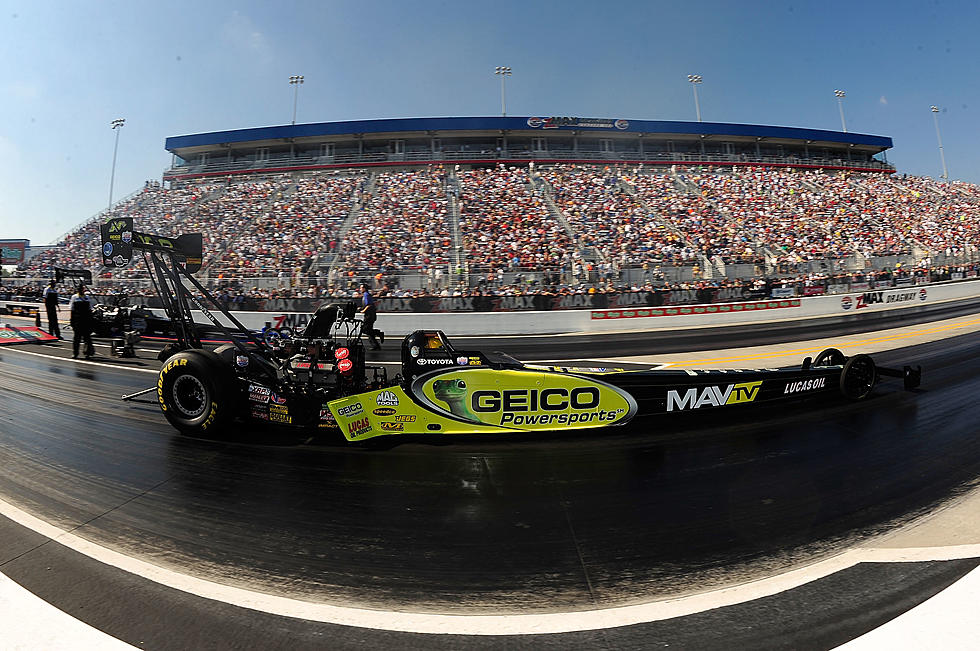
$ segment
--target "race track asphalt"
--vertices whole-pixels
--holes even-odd
[[[907,393],[895,382],[884,382],[868,401],[785,404],[721,414],[687,414],[608,434],[568,435],[501,440],[409,441],[378,450],[350,447],[339,441],[244,428],[233,441],[183,437],[169,427],[154,404],[122,403],[119,396],[154,384],[154,374],[20,352],[45,352],[39,347],[0,350],[0,498],[82,538],[155,564],[224,584],[305,600],[365,608],[465,614],[525,614],[610,608],[739,584],[823,558],[929,511],[980,476],[980,443],[973,404],[980,389],[980,337],[966,335],[874,355],[884,365],[922,364],[923,387]],[[745,623],[733,616],[698,626],[677,623],[680,647],[717,648],[735,639],[748,646],[784,648],[805,639],[778,633],[780,617],[770,608],[755,613],[756,632],[737,639],[723,634]],[[839,601],[841,611],[824,640],[834,641],[876,625],[861,602],[825,585],[823,600]],[[0,567],[10,578],[45,591],[37,575],[37,551],[29,539],[15,549],[0,544]],[[906,591],[922,584],[921,599],[976,566],[976,562],[922,568],[889,603],[917,603]],[[621,648],[657,639],[654,629],[628,628],[563,642]],[[138,634],[128,609],[103,606],[88,613],[101,627]],[[627,354],[622,338],[596,339],[585,358]],[[510,338],[493,347],[527,358]],[[360,647],[356,634],[336,637],[341,647]],[[541,357],[568,356],[539,340]],[[438,646],[424,637],[396,642],[415,647]],[[78,599],[52,587],[48,601]],[[800,623],[794,610],[785,616],[784,629]],[[634,343],[627,353],[658,351]],[[189,638],[176,636],[171,648],[185,647]],[[150,358],[131,366],[156,369]]]

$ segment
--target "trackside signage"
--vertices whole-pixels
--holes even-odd
[[[798,308],[801,304],[799,299],[790,299],[786,300],[758,301],[752,302],[713,304],[670,307],[626,309],[616,310],[592,310],[591,315],[591,320],[606,320],[666,316],[713,314],[726,314],[790,308]]]
[[[636,414],[637,406],[632,396],[621,389],[593,379],[578,376],[538,371],[510,370],[506,371],[472,368],[465,368],[421,377],[411,386],[415,397],[435,412],[458,421],[521,430],[577,429],[624,424]]]
[[[919,288],[910,287],[905,289],[893,290],[870,291],[859,294],[843,296],[840,300],[840,306],[843,311],[858,310],[874,307],[888,307],[893,305],[923,303],[928,299],[928,291],[925,287]]]

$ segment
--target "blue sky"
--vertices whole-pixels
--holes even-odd
[[[950,177],[980,183],[977,159],[980,86],[975,81],[980,52],[980,4],[963,2],[628,2],[443,1],[193,2],[0,2],[0,238],[29,238],[33,244],[48,244],[107,206],[114,139],[109,121],[123,116],[113,197],[119,199],[160,176],[171,160],[163,146],[166,136],[290,123],[294,103],[288,75],[303,74],[297,122],[313,122],[391,117],[495,115],[500,112],[500,84],[491,71],[499,64],[514,68],[506,86],[508,115],[579,115],[634,119],[695,119],[688,73],[703,75],[700,97],[704,120],[841,129],[834,88],[847,90],[844,108],[849,131],[891,136],[896,144],[887,157],[903,172],[939,177],[941,167],[930,105],[937,104]]]

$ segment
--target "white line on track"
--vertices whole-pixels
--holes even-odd
[[[297,600],[224,585],[151,564],[97,544],[48,523],[1,499],[0,514],[87,557],[174,589],[248,609],[294,618],[363,628],[427,634],[493,635],[518,635],[551,634],[626,626],[687,615],[777,594],[864,562],[908,562],[948,560],[980,556],[980,544],[924,548],[890,549],[856,549],[778,576],[695,595],[645,604],[579,612],[517,615],[450,615],[371,610]]]
[[[68,363],[90,365],[119,370],[154,374],[158,374],[159,370],[136,368],[128,366],[88,360],[62,357],[55,355],[51,355],[29,351],[11,347],[0,349],[3,352],[13,352],[21,354],[42,357],[51,360],[62,361]]]

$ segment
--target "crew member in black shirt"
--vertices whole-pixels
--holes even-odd
[[[73,341],[73,358],[78,358],[80,345],[83,339],[85,343],[85,358],[87,359],[93,356],[95,352],[91,337],[93,315],[91,300],[86,294],[86,289],[84,285],[79,285],[77,293],[70,298],[70,321],[74,332]]]
[[[48,333],[62,340],[58,318],[58,313],[59,297],[56,288],[56,282],[53,278],[43,292],[43,296],[47,314],[49,329]]]

